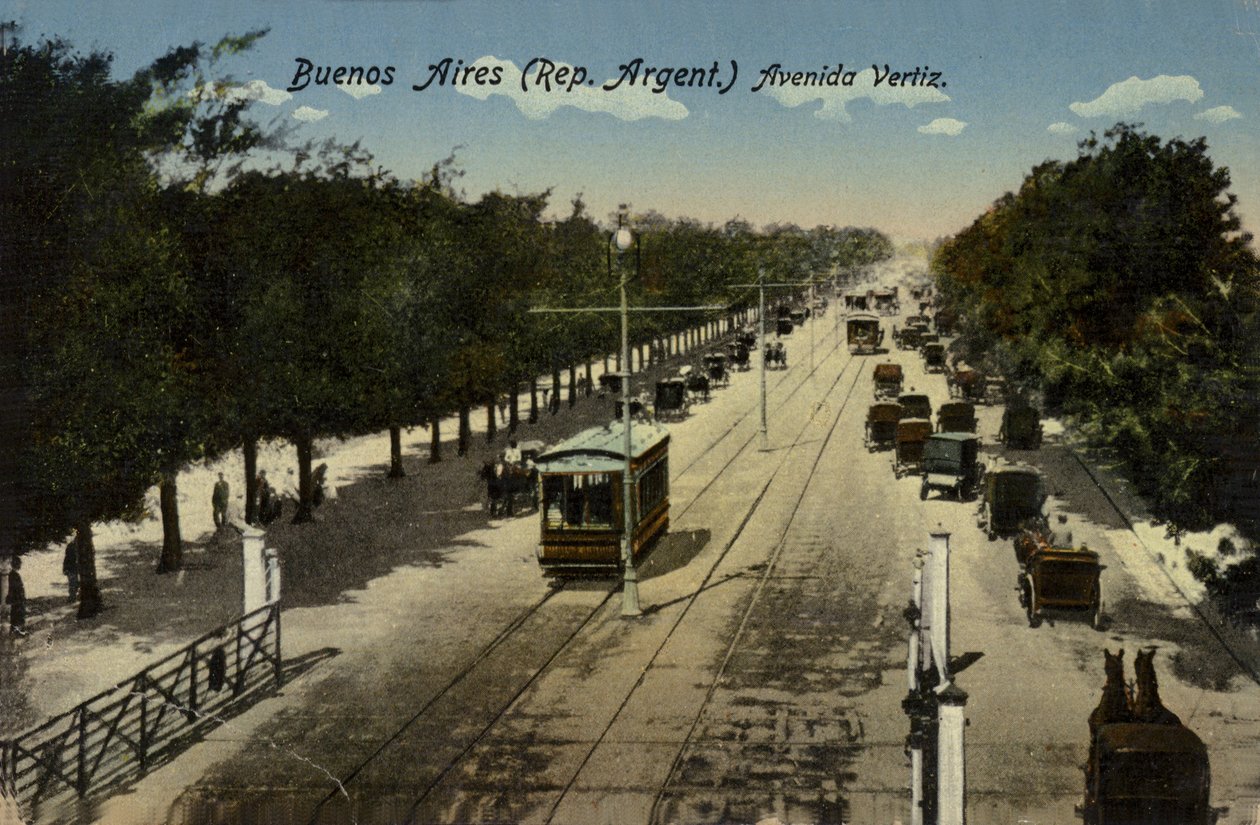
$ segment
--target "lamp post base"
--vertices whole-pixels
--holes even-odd
[[[621,614],[622,618],[632,618],[642,616],[643,612],[640,606],[638,594],[638,583],[637,572],[633,566],[632,560],[627,559],[623,580],[623,593]]]

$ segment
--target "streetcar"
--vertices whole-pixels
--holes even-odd
[[[536,558],[547,575],[616,575],[621,569],[621,543],[623,532],[624,429],[616,423],[587,430],[553,447],[537,458],[541,495],[541,536]],[[669,499],[668,430],[656,424],[634,422],[631,431],[632,519],[634,523],[632,552],[636,560],[669,528]]]
[[[871,314],[854,314],[849,317],[846,324],[848,348],[851,353],[866,354],[876,354],[883,340],[883,331],[880,326],[879,316]]]

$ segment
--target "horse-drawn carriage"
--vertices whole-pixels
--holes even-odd
[[[921,343],[921,352],[923,359],[925,372],[930,373],[943,373],[945,370],[945,351],[944,347],[940,342],[929,342]]]
[[[1026,531],[1015,543],[1021,567],[1017,578],[1021,605],[1025,610],[1030,628],[1040,625],[1045,609],[1087,611],[1094,629],[1102,629],[1103,601],[1100,573],[1102,569],[1098,554],[1084,546],[1056,546],[1064,541],[1046,529]]]
[[[911,392],[902,394],[897,398],[897,402],[902,408],[904,418],[924,419],[929,421],[932,417],[932,407],[929,397],[924,394]]]
[[[874,354],[878,352],[883,340],[884,333],[880,326],[880,321],[877,316],[870,314],[856,314],[849,317],[846,323],[848,348],[851,353],[864,354]]]
[[[871,296],[867,293],[861,293],[851,292],[844,296],[846,312],[856,312],[865,313],[871,311],[872,307],[872,301]]]
[[[892,335],[894,343],[899,349],[906,350],[918,350],[920,338],[924,331],[922,327],[907,324],[904,328],[900,329],[894,328]]]
[[[1042,429],[1039,410],[1032,406],[1023,405],[1005,408],[998,436],[999,441],[1008,448],[1023,449],[1040,449],[1042,438]]]
[[[741,341],[728,342],[727,349],[727,354],[731,363],[735,369],[742,371],[747,371],[750,367],[750,349]]]
[[[1035,540],[1033,536],[1047,531],[1044,509],[1046,498],[1045,485],[1041,473],[1034,468],[1014,465],[998,467],[989,471],[985,479],[984,493],[977,525],[985,530],[990,541],[994,541],[1000,536],[1013,536],[1031,525],[1035,528],[1017,541],[1017,555],[1026,555],[1018,545]]]
[[[724,387],[729,385],[729,378],[726,355],[721,353],[710,353],[704,357],[704,368],[711,385]]]
[[[1218,812],[1210,806],[1211,772],[1206,745],[1160,699],[1152,649],[1139,652],[1135,658],[1135,680],[1130,691],[1125,682],[1122,650],[1116,655],[1104,649],[1106,680],[1099,703],[1088,718],[1090,741],[1085,773],[1084,803],[1077,811],[1087,825],[1164,825],[1212,825]]]
[[[974,405],[968,402],[946,402],[940,406],[937,412],[937,432],[958,432],[975,433],[977,424]]]
[[[874,394],[875,399],[892,399],[898,397],[901,393],[903,382],[903,370],[899,364],[891,363],[882,363],[876,365],[873,372]]]
[[[755,347],[759,336],[757,330],[751,327],[745,327],[738,332],[736,336],[736,340],[741,342],[751,350]]]
[[[656,383],[653,416],[659,420],[678,420],[686,417],[689,411],[690,402],[685,379],[680,377],[661,380]]]
[[[791,317],[781,317],[776,320],[775,332],[777,337],[791,335],[795,327]]]
[[[864,443],[869,451],[873,451],[895,447],[897,427],[902,415],[902,411],[899,405],[887,402],[874,404],[869,407],[865,425]]]
[[[621,389],[622,373],[604,373],[599,378],[599,382],[600,388],[598,394],[601,398],[605,397],[609,395],[619,397],[621,393]]]
[[[890,316],[897,315],[900,310],[897,288],[896,289],[875,291],[873,296],[874,302],[874,312],[880,315]]]
[[[542,442],[526,442],[518,447],[522,456],[521,462],[501,460],[484,463],[477,476],[486,483],[489,516],[494,517],[500,515],[511,517],[514,513],[518,497],[523,497],[536,510],[538,505],[538,473],[532,462],[543,451]],[[530,449],[530,460],[525,460],[527,444]]]
[[[767,369],[788,369],[786,349],[782,342],[769,342],[765,344],[763,355],[765,365]]]
[[[680,376],[684,381],[690,398],[699,402],[708,402],[710,398],[711,381],[704,369],[690,366],[685,366],[680,369]]]
[[[926,499],[933,489],[956,496],[959,500],[970,500],[974,498],[984,474],[983,464],[978,460],[980,441],[979,437],[971,433],[944,432],[930,435],[923,447],[922,464],[923,478],[920,493],[920,499]]]
[[[932,425],[930,420],[915,418],[904,418],[897,422],[895,431],[893,465],[894,473],[897,478],[921,471],[924,448],[928,438],[932,432]]]
[[[813,303],[812,307],[813,317],[820,318],[825,316],[829,303],[825,297],[819,297]]]
[[[976,403],[984,402],[986,395],[986,379],[983,374],[960,361],[952,371],[946,371],[947,386],[951,397]]]
[[[795,326],[798,327],[803,326],[809,315],[808,310],[804,309],[793,309],[789,316]]]

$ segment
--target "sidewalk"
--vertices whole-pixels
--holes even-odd
[[[156,515],[137,525],[112,523],[95,526],[98,570],[107,610],[93,620],[76,622],[61,571],[61,545],[27,554],[22,571],[28,593],[30,637],[20,640],[5,636],[0,651],[0,738],[23,731],[134,674],[151,662],[176,651],[193,638],[241,613],[241,540],[233,531],[213,532],[209,494],[219,471],[232,485],[234,517],[243,507],[243,459],[238,451],[211,464],[189,468],[179,479],[180,516],[185,538],[185,567],[177,575],[155,575],[162,526]],[[436,570],[453,553],[465,552],[456,539],[489,526],[477,469],[507,445],[506,425],[487,444],[484,406],[472,415],[473,436],[467,457],[456,455],[457,416],[443,421],[443,462],[428,464],[429,437],[423,429],[404,435],[405,480],[388,480],[389,433],[319,442],[315,460],[327,462],[333,496],[317,512],[315,525],[292,525],[284,518],[269,527],[267,542],[282,552],[285,610],[336,605],[352,599],[386,574],[402,569]],[[586,427],[607,422],[613,401],[592,395],[569,408],[566,370],[563,400],[556,415],[540,404],[538,424],[528,424],[528,394],[523,395],[522,423],[515,437],[554,443]],[[283,493],[296,459],[291,445],[272,441],[259,447],[259,464]],[[636,373],[636,386],[693,360],[714,342],[705,342],[692,351]],[[302,652],[286,634],[286,661]],[[603,365],[596,361],[591,372],[597,384]],[[156,513],[156,491],[151,491],[151,512]],[[549,375],[539,383],[550,387]]]

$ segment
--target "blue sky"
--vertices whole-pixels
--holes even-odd
[[[580,191],[596,218],[605,218],[620,204],[719,223],[737,215],[750,221],[874,226],[901,238],[929,238],[958,231],[1043,159],[1075,157],[1078,140],[1123,118],[1165,138],[1206,136],[1215,161],[1230,168],[1246,226],[1260,229],[1260,0],[1199,0],[1195,3],[968,0],[964,2],[513,2],[321,0],[245,2],[0,0],[0,20],[17,20],[27,41],[44,34],[62,34],[79,47],[112,51],[119,74],[128,74],[175,45],[268,26],[271,32],[253,51],[228,65],[233,75],[259,97],[258,112],[297,121],[303,136],[359,140],[400,177],[417,177],[455,148],[469,197],[491,189],[528,192],[551,188],[557,213]],[[730,90],[670,86],[663,95],[644,87],[601,90],[634,57],[648,66],[710,69],[718,61],[718,83],[728,84],[734,60],[740,73]],[[299,56],[319,66],[395,67],[391,85],[311,86],[289,95]],[[591,83],[572,92],[518,89],[519,71],[535,56],[587,69]],[[502,71],[499,86],[412,90],[429,75],[428,66],[446,58]],[[761,70],[777,62],[787,71],[852,70],[853,86],[752,90]],[[904,72],[923,66],[940,73],[939,88],[874,86],[872,64]]]

